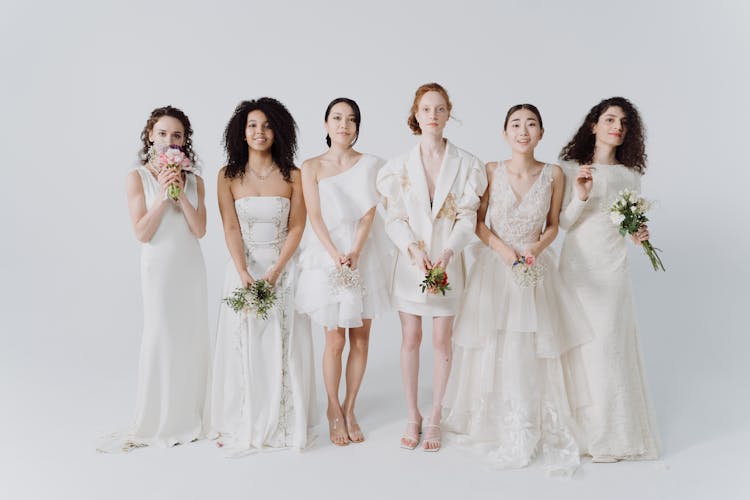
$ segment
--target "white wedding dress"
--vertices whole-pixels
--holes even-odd
[[[647,392],[637,330],[627,254],[628,238],[622,237],[610,219],[608,208],[623,188],[640,191],[640,174],[622,165],[592,165],[592,190],[586,202],[581,202],[575,194],[574,187],[578,163],[563,163],[568,188],[561,218],[561,227],[567,231],[561,250],[560,271],[566,282],[579,299],[594,332],[594,340],[583,347],[582,352],[590,385],[592,404],[578,416],[587,436],[587,452],[596,458],[613,459],[654,459],[660,456],[656,430]]]
[[[453,364],[444,402],[442,428],[459,436],[448,436],[456,442],[481,451],[495,468],[517,468],[527,466],[540,450],[547,469],[570,474],[581,463],[575,418],[576,410],[588,404],[588,391],[580,354],[580,346],[591,338],[591,331],[575,298],[566,288],[557,271],[553,251],[548,247],[538,256],[536,265],[545,265],[542,283],[524,288],[516,283],[511,269],[498,254],[482,244],[469,278],[463,303],[455,322]],[[495,171],[488,208],[491,231],[522,255],[529,245],[538,241],[545,224],[552,194],[552,168],[547,164],[526,195],[518,200],[507,180],[503,164]]]
[[[207,315],[206,270],[199,242],[192,233],[179,206],[169,201],[165,209],[159,226],[149,242],[142,244],[141,257],[141,273],[143,304],[143,334],[139,364],[135,422],[128,431],[110,435],[100,439],[97,448],[105,452],[121,452],[144,446],[171,446],[192,441],[203,436],[203,419],[209,361],[209,337]],[[147,208],[152,206],[160,194],[160,184],[146,168],[140,166],[137,170],[141,178]],[[197,178],[191,173],[186,173],[185,194],[192,205],[198,206]]]
[[[311,442],[310,428],[315,424],[315,384],[312,343],[309,320],[294,311],[294,297],[298,272],[295,257],[291,258],[275,284],[277,301],[266,320],[256,318],[254,314],[236,313],[224,303],[220,307],[214,354],[214,364],[210,398],[210,421],[211,437],[217,437],[229,456],[240,456],[258,451],[291,448],[301,450]],[[273,196],[251,196],[235,200],[235,207],[240,224],[248,270],[254,279],[260,279],[275,262],[286,238],[290,204],[289,198]],[[231,260],[227,265],[223,297],[229,296],[242,283]]]
[[[391,310],[388,286],[387,272],[391,267],[390,255],[393,251],[384,231],[382,217],[376,213],[368,238],[363,247],[358,262],[358,270],[362,287],[340,289],[329,286],[329,278],[336,268],[329,255],[309,224],[302,241],[299,263],[301,270],[296,297],[297,311],[310,315],[314,322],[328,329],[361,327],[363,318],[373,318]],[[333,243],[340,253],[350,253],[354,244],[360,219],[372,208],[378,206],[379,198],[375,184],[377,172],[384,162],[378,158],[370,155],[362,155],[355,165],[342,173],[322,179],[318,183],[321,215]]]

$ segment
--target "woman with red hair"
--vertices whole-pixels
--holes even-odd
[[[420,142],[408,152],[389,161],[378,173],[377,187],[384,199],[386,211],[386,231],[398,250],[394,263],[391,287],[392,298],[399,313],[402,328],[401,369],[409,416],[406,429],[401,439],[401,447],[413,450],[418,446],[422,427],[422,419],[417,400],[419,363],[423,316],[433,317],[433,341],[434,357],[433,380],[433,402],[423,444],[424,451],[438,451],[441,445],[440,424],[442,402],[451,364],[451,339],[453,322],[464,286],[463,250],[473,237],[476,221],[476,212],[487,183],[484,167],[478,158],[459,148],[442,136],[451,114],[452,104],[445,89],[437,83],[429,83],[419,87],[416,91],[407,124],[414,134],[420,136]],[[448,278],[448,288],[437,295],[420,291],[420,285],[430,270],[443,270]]]

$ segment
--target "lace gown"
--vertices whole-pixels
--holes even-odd
[[[376,213],[369,235],[360,255],[358,269],[362,282],[362,288],[332,289],[328,286],[329,277],[336,267],[311,226],[305,230],[299,262],[301,270],[296,297],[298,311],[309,315],[318,324],[328,329],[358,327],[362,326],[362,319],[375,317],[391,310],[388,285],[384,270],[390,269],[390,255],[392,251],[384,231],[382,217]],[[319,181],[318,186],[322,217],[333,243],[340,253],[348,253],[354,244],[360,219],[373,207],[377,206],[379,199],[375,185],[376,174],[384,161],[370,155],[363,155],[357,163],[346,171]]]
[[[573,187],[578,168],[577,163],[563,163],[568,187],[560,224],[567,233],[561,249],[560,272],[582,304],[595,336],[592,342],[584,346],[582,350],[591,390],[592,405],[581,413],[579,420],[586,433],[588,453],[595,457],[608,457],[622,459],[656,459],[659,451],[656,429],[648,398],[636,323],[627,252],[628,238],[623,238],[609,218],[608,208],[623,188],[640,191],[640,174],[622,165],[594,165],[592,190],[587,201],[582,203],[575,194]]]
[[[516,283],[510,267],[490,248],[482,244],[476,262],[471,271],[463,304],[455,323],[453,364],[444,403],[443,428],[458,435],[456,440],[486,454],[493,466],[500,468],[516,468],[528,465],[541,448],[545,464],[551,469],[571,472],[580,463],[577,430],[574,417],[576,410],[588,403],[588,392],[580,355],[580,345],[591,338],[590,329],[577,302],[565,287],[557,272],[554,254],[549,247],[537,257],[537,265],[545,266],[543,281],[535,286],[523,288]],[[521,254],[538,239],[546,220],[552,193],[552,167],[546,165],[526,195],[519,201],[508,183],[503,165],[496,170],[491,188],[488,212],[493,233]]]
[[[141,245],[141,275],[143,302],[143,331],[138,374],[135,421],[128,431],[104,437],[98,442],[98,450],[106,452],[120,452],[143,446],[171,446],[200,438],[203,434],[203,417],[209,357],[209,338],[207,312],[206,271],[199,242],[191,232],[182,212],[176,204],[168,202],[158,227],[150,241]],[[158,200],[160,189],[158,182],[146,168],[140,167],[136,170],[140,175],[147,208]],[[196,176],[187,173],[184,193],[195,207],[198,201]]]
[[[212,437],[218,437],[230,456],[238,456],[264,450],[289,448],[304,449],[308,444],[315,414],[315,398],[313,352],[309,320],[294,311],[294,293],[297,278],[296,257],[292,257],[276,282],[277,305],[271,311],[267,320],[257,319],[254,314],[238,314],[222,303],[220,308],[214,355],[214,365],[210,401],[210,426]],[[235,200],[235,207],[240,224],[249,274],[256,279],[262,277],[277,258],[286,237],[290,203],[288,198],[271,196],[252,196]],[[242,284],[231,260],[227,266],[223,296],[228,296]]]

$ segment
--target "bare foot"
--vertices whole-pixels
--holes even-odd
[[[360,443],[364,441],[364,436],[353,412],[345,417],[345,422],[348,435],[349,439],[354,443]]]
[[[440,450],[441,446],[441,433],[440,426],[435,424],[426,425],[427,430],[425,432],[423,443],[423,447],[424,451],[432,452],[436,452]]]
[[[407,422],[406,428],[400,439],[400,444],[403,449],[414,450],[418,446],[421,433],[422,421],[421,417],[417,420],[412,420]]]
[[[330,438],[332,443],[338,446],[345,446],[349,444],[349,436],[345,428],[343,415],[340,410],[337,412],[332,412],[329,408],[328,414]]]

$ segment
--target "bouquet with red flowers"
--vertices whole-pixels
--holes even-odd
[[[448,277],[447,273],[443,267],[437,266],[430,269],[426,272],[425,277],[420,286],[422,292],[436,295],[440,293],[445,296],[446,291],[451,289],[448,281]]]

